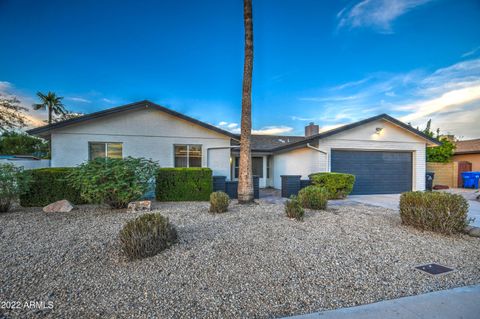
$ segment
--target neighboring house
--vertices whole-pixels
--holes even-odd
[[[456,142],[456,147],[453,159],[455,162],[459,162],[466,161],[472,163],[472,171],[480,171],[480,139],[474,139],[472,140],[468,140],[460,141]]]
[[[427,146],[438,145],[438,141],[407,125],[387,115],[383,114],[319,134],[319,127],[312,123],[305,128],[306,136],[282,136],[252,135],[253,175],[260,175],[260,187],[270,187],[281,188],[281,175],[301,175],[303,179],[313,172],[346,172],[356,175],[355,194],[382,193],[397,193],[410,190],[423,190],[425,186],[425,150]],[[52,147],[52,158],[51,163],[52,167],[75,166],[87,160],[98,157],[110,157],[119,158],[129,156],[150,158],[159,162],[162,167],[210,167],[215,175],[223,175],[236,180],[238,172],[239,136],[148,101],[141,101],[30,130],[28,133],[51,139]]]
[[[46,159],[41,159],[37,157],[30,155],[0,155],[0,164],[12,164],[19,167],[23,167],[25,169],[33,169],[50,167],[50,160]]]

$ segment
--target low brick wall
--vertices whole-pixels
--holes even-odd
[[[433,185],[446,185],[453,189],[458,187],[458,162],[442,163],[427,162],[427,172],[434,172],[435,174],[433,182]]]

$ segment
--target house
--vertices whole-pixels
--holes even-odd
[[[480,171],[480,139],[474,139],[461,141],[456,142],[456,147],[455,152],[453,157],[453,161],[458,162],[471,162],[471,171]]]
[[[301,175],[303,179],[313,172],[344,172],[356,175],[355,194],[396,193],[411,190],[425,190],[425,147],[438,145],[438,141],[407,125],[387,115],[383,114],[321,133],[318,126],[312,123],[305,128],[305,136],[278,136],[252,135],[252,152],[253,174],[260,176],[260,187],[281,188],[281,175]],[[210,167],[215,175],[222,175],[235,180],[238,175],[239,136],[229,132],[148,101],[142,101],[113,108],[30,130],[28,133],[51,139],[52,154],[51,165],[55,167],[76,166],[87,160],[99,157],[119,158],[129,156],[150,158],[159,162],[162,167]]]

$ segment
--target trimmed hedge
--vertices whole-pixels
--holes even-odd
[[[207,168],[159,168],[156,180],[156,199],[160,201],[208,201],[213,190],[212,173],[211,169]]]
[[[342,199],[346,197],[352,191],[355,180],[355,176],[350,174],[330,172],[324,172],[320,173],[316,173],[309,175],[310,180],[312,185],[318,186],[326,188],[329,193],[329,199]]]
[[[71,182],[69,180],[68,175],[77,168],[44,168],[28,170],[27,172],[31,177],[28,187],[28,191],[24,194],[20,196],[20,205],[26,207],[34,207],[45,206],[51,203],[59,200],[66,199],[75,204],[85,204],[86,202],[81,198],[79,190],[73,187]]]
[[[448,234],[463,232],[465,228],[469,224],[468,213],[469,204],[465,198],[461,195],[442,192],[427,192],[415,191],[403,193],[400,198],[400,216],[403,224],[413,226],[420,229],[433,231]]]

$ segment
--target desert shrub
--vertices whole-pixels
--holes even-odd
[[[24,193],[20,196],[20,204],[24,207],[34,207],[45,206],[51,203],[59,200],[66,199],[74,204],[84,204],[87,202],[80,197],[79,189],[73,186],[68,176],[76,169],[74,168],[42,168],[40,169],[34,169],[26,171],[26,172],[30,177],[28,185],[28,191]]]
[[[9,164],[0,164],[0,212],[7,212],[11,207],[12,203],[18,201],[20,195],[24,194],[27,191],[29,182],[29,175],[25,173],[21,167],[17,167],[12,164],[8,163]]]
[[[292,195],[285,203],[285,210],[287,217],[292,218],[294,218],[300,221],[304,220],[303,219],[304,214],[304,210],[301,205],[297,197]]]
[[[213,190],[212,171],[208,168],[162,168],[158,170],[156,188],[156,199],[160,201],[208,201]]]
[[[105,203],[109,205],[113,208],[125,208],[132,201],[139,200],[149,189],[151,180],[154,179],[158,166],[155,162],[142,158],[136,158],[128,157],[122,159],[100,158],[83,163],[69,175],[74,186],[80,190],[81,197],[88,202]]]
[[[143,258],[153,256],[174,244],[177,239],[177,233],[174,227],[169,222],[167,218],[158,213],[150,213],[139,216],[135,219],[128,221],[121,230],[119,236],[122,251],[130,260]]]
[[[228,209],[230,199],[228,195],[225,193],[221,191],[217,191],[210,194],[210,207],[209,211],[213,213],[222,213],[227,211]]]
[[[329,199],[342,199],[346,197],[352,191],[355,180],[355,176],[350,174],[340,173],[330,172],[332,173],[316,173],[309,175],[312,185],[326,188],[329,194]]]
[[[306,208],[318,210],[324,210],[327,208],[327,204],[329,195],[328,191],[325,188],[317,186],[308,186],[300,190],[298,194],[298,199],[303,208]]]
[[[463,232],[465,227],[469,224],[468,213],[468,201],[460,195],[441,192],[424,192],[416,191],[403,193],[400,198],[400,215],[403,224],[413,226],[421,229],[434,231],[447,234]]]

